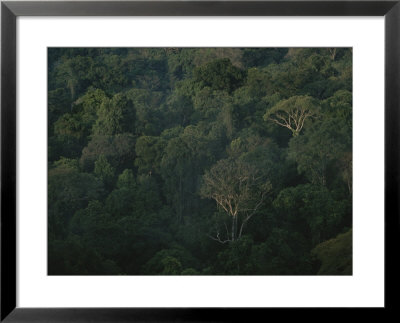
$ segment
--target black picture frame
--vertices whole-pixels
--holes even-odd
[[[10,322],[98,322],[187,321],[243,321],[243,315],[254,317],[263,317],[266,310],[282,312],[282,309],[206,308],[59,308],[16,308],[17,291],[16,280],[16,135],[16,17],[21,16],[385,16],[385,22],[385,305],[384,310],[396,308],[395,294],[398,284],[395,262],[398,254],[399,212],[399,200],[400,152],[399,137],[400,93],[400,1],[384,1],[102,1],[79,2],[35,1],[2,1],[1,6],[1,286],[1,321]],[[335,310],[327,309],[332,316]]]

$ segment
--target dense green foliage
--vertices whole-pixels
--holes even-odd
[[[48,161],[48,256],[49,274],[72,275],[279,275],[351,274],[352,182],[352,51],[344,48],[246,48],[108,48],[49,48],[48,53]]]
[[[312,254],[316,256],[319,261],[321,262],[321,266],[317,274],[324,275],[342,275],[340,274],[348,275],[352,275],[352,229],[347,232],[339,235],[335,238],[321,243],[312,250]]]

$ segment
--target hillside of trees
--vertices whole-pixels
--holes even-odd
[[[48,274],[53,275],[347,275],[352,272],[352,50],[348,48],[48,48]]]

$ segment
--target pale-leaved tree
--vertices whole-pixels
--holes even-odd
[[[271,184],[259,170],[255,166],[236,158],[219,160],[211,169],[204,174],[200,194],[204,198],[212,198],[217,204],[231,219],[231,230],[224,222],[224,233],[222,234],[217,226],[215,235],[209,235],[212,239],[222,243],[232,242],[241,238],[245,225],[257,212],[261,207],[265,201],[268,193],[271,189]]]
[[[287,99],[279,102],[266,112],[264,116],[264,120],[269,120],[279,125],[287,128],[292,131],[293,136],[297,136],[303,128],[306,120],[317,116],[319,109],[318,101],[310,96],[294,96]]]

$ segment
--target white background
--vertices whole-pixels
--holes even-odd
[[[384,22],[384,18],[280,18],[274,17],[230,18],[99,18],[60,18],[18,17],[18,139],[18,307],[186,307],[190,306],[227,307],[323,306],[384,306],[384,285]],[[353,241],[353,276],[338,277],[296,276],[181,276],[177,277],[155,276],[47,276],[47,51],[47,46],[156,47],[168,46],[181,47],[199,46],[218,47],[331,47],[340,46],[353,47],[354,88],[353,129],[354,178]]]

